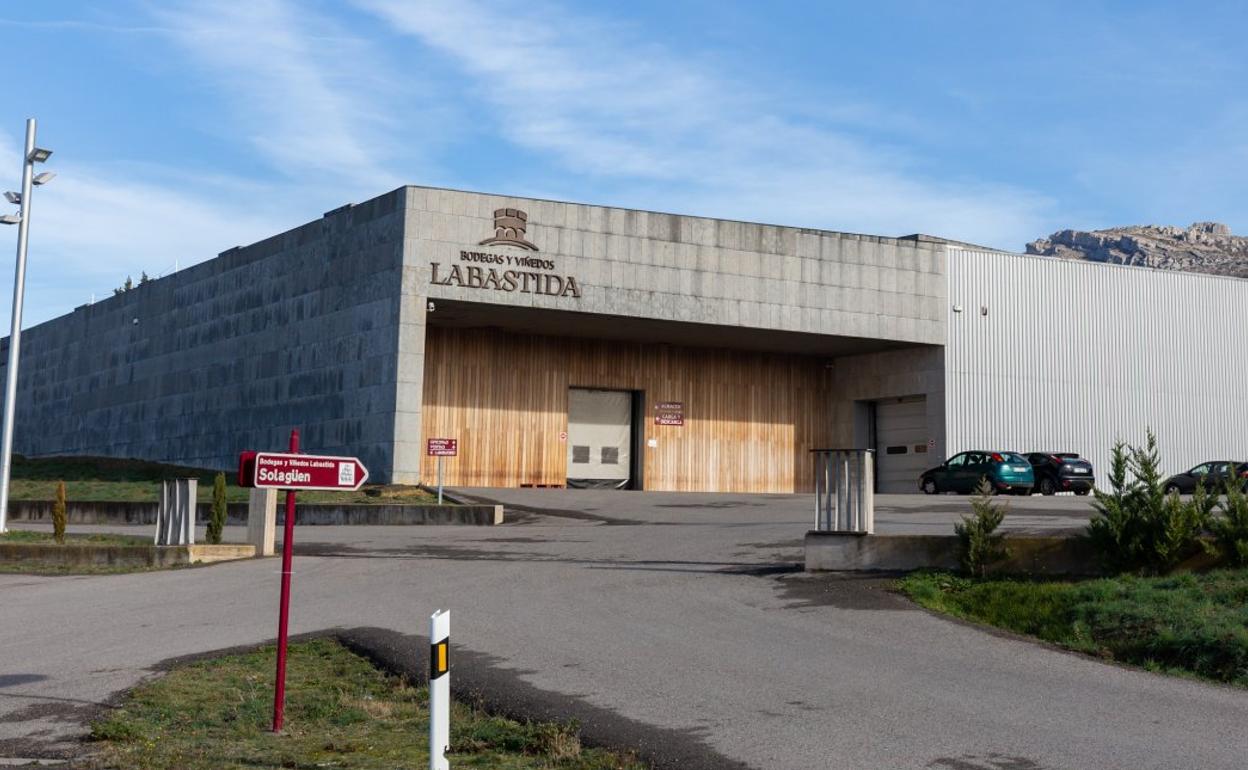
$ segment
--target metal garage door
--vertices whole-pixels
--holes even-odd
[[[630,450],[632,442],[632,393],[623,391],[571,389],[568,397],[567,486],[577,488],[627,488],[630,480]]]
[[[925,396],[876,402],[875,425],[878,491],[882,493],[909,493],[918,491],[917,481],[920,473],[930,465]]]

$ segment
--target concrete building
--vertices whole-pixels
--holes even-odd
[[[1103,468],[1114,438],[1136,439],[1152,424],[1176,464],[1242,454],[1243,416],[1215,329],[1247,319],[1248,282],[1015,256],[924,236],[887,238],[408,186],[252,245],[243,247],[32,328],[23,339],[15,449],[21,453],[129,456],[230,469],[242,449],[283,449],[290,427],[300,427],[305,451],[362,456],[375,481],[430,481],[435,463],[423,451],[426,438],[457,438],[460,453],[446,464],[447,484],[492,486],[614,486],[649,489],[790,492],[812,488],[814,447],[877,447],[880,491],[915,491],[917,471],[965,448],[1079,451]]]

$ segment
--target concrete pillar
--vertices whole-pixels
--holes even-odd
[[[247,542],[255,546],[256,556],[270,556],[275,554],[275,537],[277,489],[258,489],[252,488],[250,492],[248,515],[248,523]]]
[[[411,289],[411,285],[421,273],[416,267],[404,266],[404,291],[400,321],[398,362],[396,374],[396,393],[391,481],[398,484],[416,484],[421,482],[421,465],[424,458],[424,447],[422,440],[421,412],[423,395],[426,318],[430,302],[428,297]]]

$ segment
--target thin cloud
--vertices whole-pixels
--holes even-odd
[[[390,87],[381,74],[387,71],[371,55],[367,44],[344,33],[333,21],[281,0],[216,0],[155,6],[151,12],[170,32],[170,39],[203,69],[243,130],[251,146],[289,178],[317,177],[322,182],[339,181],[373,190],[395,187],[400,181],[386,169],[383,159],[387,145],[386,119],[378,94]]]
[[[48,169],[58,172],[51,184],[37,189],[32,197],[25,327],[52,318],[92,299],[103,299],[129,275],[137,280],[143,271],[153,276],[200,262],[233,245],[248,244],[277,231],[277,222],[297,223],[294,212],[256,205],[256,201],[277,200],[257,189],[242,191],[221,181],[199,184],[156,184],[140,181],[141,175],[117,175],[115,167],[106,172],[87,164],[67,161],[55,155]],[[20,167],[20,144],[10,136],[0,132],[0,168]],[[0,244],[0,276],[9,276],[14,241],[4,239]],[[10,293],[6,278],[0,278],[0,313],[7,319]],[[0,234],[13,235],[13,228],[5,228]]]
[[[13,27],[27,29],[68,29],[130,34],[159,34],[168,33],[168,29],[162,27],[138,25],[114,25],[75,19],[53,20],[21,20],[5,18],[0,18],[0,26]]]
[[[476,93],[496,111],[498,130],[512,143],[551,156],[568,171],[614,181],[618,196],[630,205],[893,234],[924,231],[1014,248],[1050,223],[1051,200],[1026,189],[974,180],[927,179],[915,169],[920,165],[898,148],[868,143],[798,110],[775,105],[763,84],[737,82],[719,76],[700,61],[637,39],[630,29],[573,13],[568,8],[527,4],[523,14],[513,5],[468,1],[412,4],[398,0],[357,0],[357,5],[379,16],[394,28],[457,62],[473,78]]]
[[[390,125],[379,95],[389,84],[376,78],[365,82],[358,78],[376,64],[361,41],[345,33],[341,25],[278,0],[252,2],[186,2],[148,6],[152,26],[116,28],[83,22],[47,22],[55,26],[80,26],[105,32],[151,32],[204,70],[207,86],[205,98],[221,98],[228,108],[219,123],[227,140],[248,145],[281,174],[261,169],[245,175],[222,171],[192,176],[174,167],[155,163],[107,159],[94,163],[74,158],[73,147],[61,147],[54,158],[58,179],[37,193],[32,221],[26,326],[51,318],[92,299],[105,297],[128,276],[158,275],[208,259],[231,246],[248,244],[301,223],[346,201],[371,197],[401,184],[385,167]],[[0,132],[0,164],[7,168],[18,166],[19,146],[12,136]],[[0,289],[0,314],[8,316],[8,291]]]

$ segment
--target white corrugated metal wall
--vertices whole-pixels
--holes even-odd
[[[1248,281],[1187,273],[950,248],[948,341],[946,351],[947,454],[970,449],[1079,452],[1092,461],[1099,480],[1106,477],[1113,441],[1143,442],[1147,426],[1159,436],[1164,470],[1176,473],[1208,459],[1248,459],[1248,359],[1241,342],[1248,325]]]

